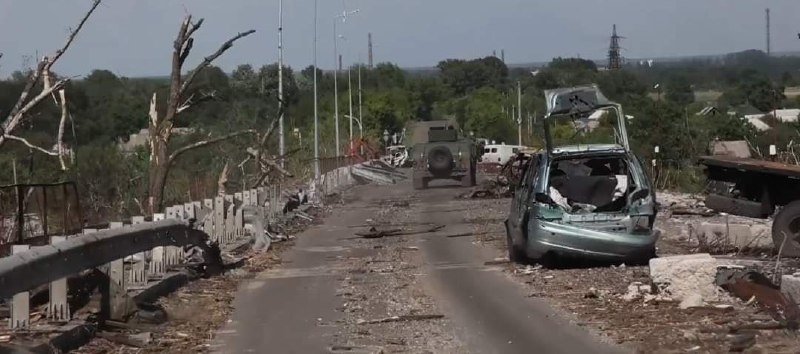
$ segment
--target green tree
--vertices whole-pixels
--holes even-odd
[[[666,96],[665,94],[665,99],[681,106],[685,106],[694,102],[694,92],[692,88],[691,83],[687,77],[683,75],[677,75],[668,80],[665,86]]]

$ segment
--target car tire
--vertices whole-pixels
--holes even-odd
[[[508,257],[510,262],[515,263],[523,264],[527,262],[528,258],[524,251],[518,247],[514,245],[507,222],[505,222],[506,227],[506,231],[507,247]]]
[[[477,168],[476,164],[472,164],[470,169],[471,181],[471,186],[473,187],[477,185]]]
[[[415,190],[421,190],[427,188],[427,183],[424,177],[420,177],[414,176],[413,179],[413,186]]]
[[[772,228],[772,235],[775,250],[785,257],[800,257],[800,201],[794,201],[781,209],[775,217]]]

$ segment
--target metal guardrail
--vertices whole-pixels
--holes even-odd
[[[192,245],[202,249],[208,263],[220,255],[211,245],[234,247],[249,241],[252,236],[245,227],[246,209],[256,206],[261,207],[260,215],[268,220],[275,220],[282,214],[285,200],[281,186],[272,186],[169,207],[164,212],[147,217],[134,215],[128,225],[118,222],[108,222],[108,230],[85,229],[67,231],[82,233],[81,235],[63,235],[64,227],[58,227],[44,237],[43,245],[18,244],[10,245],[12,255],[6,257],[0,256],[0,298],[12,300],[9,327],[21,330],[30,326],[30,290],[49,283],[50,294],[47,315],[48,320],[66,322],[72,318],[68,302],[68,287],[67,278],[86,270],[101,268],[109,276],[103,303],[110,303],[104,311],[104,318],[122,320],[129,314],[130,304],[127,293],[142,290],[165,276],[169,268],[182,265],[186,259],[182,246]],[[318,179],[312,180],[308,189],[324,196],[339,187],[354,182],[349,168],[359,160],[352,157],[324,159],[324,174]]]
[[[163,220],[123,228],[106,230],[69,239],[59,243],[35,248],[31,250],[0,259],[0,298],[7,298],[13,295],[82,271],[100,266],[136,253],[143,252],[161,246],[179,246],[192,245],[202,248],[205,254],[210,254],[210,248],[206,242],[210,237],[204,232],[196,229],[190,224],[180,220]]]

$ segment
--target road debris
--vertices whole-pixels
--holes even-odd
[[[744,301],[754,300],[759,305],[767,311],[775,320],[785,324],[787,328],[794,329],[800,328],[800,307],[791,299],[785,296],[776,285],[775,285],[766,277],[759,273],[752,271],[743,271],[741,272],[734,272],[726,278],[718,279],[720,286],[740,299]]]
[[[646,295],[652,294],[652,287],[648,284],[644,284],[641,282],[632,282],[628,287],[626,292],[621,298],[626,301],[632,301],[636,300],[641,299]],[[596,288],[594,292],[597,292]]]
[[[721,290],[715,283],[718,265],[717,260],[707,254],[693,254],[650,259],[649,263],[650,269],[650,276],[659,293],[681,302],[689,296],[700,296],[704,301],[717,302],[723,299]]]
[[[409,230],[397,229],[379,230],[375,227],[371,227],[367,232],[358,232],[354,235],[360,236],[364,238],[370,239],[381,238],[391,236],[411,235],[429,233],[433,233],[442,230],[446,225],[435,225],[426,229],[418,230]]]
[[[398,322],[421,321],[426,320],[439,319],[444,318],[444,315],[438,314],[425,314],[421,315],[410,315],[394,316],[380,319],[370,320],[359,320],[356,324],[374,324],[394,322]]]

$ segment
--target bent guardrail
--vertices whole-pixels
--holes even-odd
[[[191,224],[178,220],[164,220],[121,228],[105,230],[73,238],[54,244],[38,247],[0,259],[0,298],[7,298],[40,285],[74,274],[87,269],[95,268],[130,255],[162,246],[184,246],[191,245],[201,248],[205,255],[213,254],[207,242],[210,238],[205,232],[194,229]],[[208,263],[215,261],[207,259]]]

